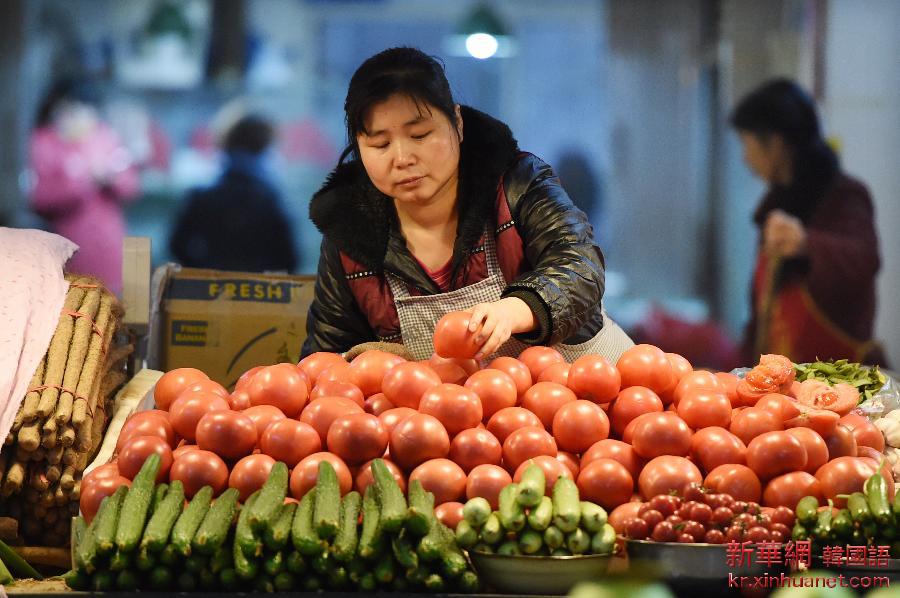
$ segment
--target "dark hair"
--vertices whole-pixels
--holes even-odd
[[[780,135],[793,153],[793,180],[790,187],[805,200],[817,199],[839,169],[838,157],[822,137],[815,105],[811,97],[795,83],[787,79],[775,79],[764,84],[743,98],[734,109],[730,117],[730,122],[736,129],[748,132],[766,140],[773,134]]]
[[[252,154],[260,154],[272,144],[275,134],[274,126],[265,118],[255,114],[250,114],[244,116],[232,125],[225,134],[222,143],[223,149],[227,152],[240,151]]]
[[[456,126],[455,102],[441,62],[437,58],[430,56],[415,48],[398,47],[385,50],[367,59],[356,71],[350,81],[344,107],[348,144],[339,161],[343,162],[350,154],[359,159],[357,137],[366,130],[364,122],[369,111],[373,106],[396,94],[408,95],[420,108],[422,104],[433,106],[445,115]]]
[[[66,78],[57,81],[52,85],[40,104],[36,117],[35,126],[40,127],[47,125],[52,119],[54,110],[64,101],[77,102],[97,106],[100,102],[100,93],[93,84],[87,81],[70,78]]]

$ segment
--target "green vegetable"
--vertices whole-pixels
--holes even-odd
[[[814,525],[818,517],[818,508],[819,504],[817,498],[813,496],[806,496],[799,501],[795,510],[797,521],[804,526],[809,526]]]
[[[407,534],[405,530],[398,535],[392,538],[392,550],[394,557],[400,565],[408,570],[416,569],[419,564],[418,555],[414,549]]]
[[[111,554],[115,548],[115,543],[117,526],[122,514],[121,508],[129,489],[123,485],[116,489],[113,495],[103,499],[103,503],[106,503],[106,508],[101,505],[101,509],[97,515],[97,524],[95,530],[97,546],[97,555],[100,556]]]
[[[156,566],[151,572],[149,576],[149,582],[150,588],[161,591],[170,589],[174,582],[174,576],[169,568],[162,566]]]
[[[160,465],[160,456],[156,453],[152,453],[146,459],[140,470],[134,479],[123,502],[116,532],[116,547],[123,552],[130,552],[135,550],[142,537],[151,500],[153,495],[155,482]]]
[[[125,570],[129,567],[131,559],[129,553],[123,553],[117,550],[110,559],[109,566],[109,570],[118,572]]]
[[[219,582],[222,588],[234,588],[238,583],[239,579],[235,570],[230,568],[227,568],[222,570],[219,574]]]
[[[1,559],[0,562],[0,585],[7,585],[13,583],[14,579],[7,567]]]
[[[164,548],[163,553],[160,553],[159,561],[163,566],[172,567],[179,565],[183,560],[183,556],[179,554],[174,545],[170,544]]]
[[[379,502],[379,493],[374,484],[366,489],[362,504],[362,526],[358,546],[358,555],[365,559],[374,559],[380,553],[382,542],[381,509]]]
[[[287,592],[296,589],[297,581],[295,575],[287,571],[281,571],[274,579],[274,587],[277,592]]]
[[[478,592],[480,585],[479,579],[476,573],[472,571],[465,571],[456,581],[456,585],[459,592],[464,593],[474,593]]]
[[[585,530],[593,534],[602,530],[607,521],[608,516],[606,510],[602,507],[593,503],[585,501],[581,501],[581,524]]]
[[[313,525],[319,537],[325,540],[331,540],[339,529],[341,497],[339,483],[336,472],[331,463],[326,460],[319,462],[316,489],[316,498],[314,506],[314,512]]]
[[[284,557],[281,551],[277,551],[264,560],[263,567],[264,571],[270,576],[274,577],[280,573],[285,565],[284,561]]]
[[[478,533],[468,520],[464,518],[458,524],[455,533],[456,541],[459,546],[463,548],[469,548],[475,545],[478,540]]]
[[[114,509],[117,507],[112,506],[115,501],[113,494],[102,499],[99,509],[91,523],[87,529],[82,540],[77,547],[78,555],[75,560],[81,563],[85,571],[90,574],[96,570],[96,562],[98,559],[98,548],[97,529],[102,523],[101,517],[105,514],[109,516],[110,509]]]
[[[444,572],[448,578],[456,578],[468,569],[468,562],[457,544],[456,544],[453,531],[443,524],[439,524],[439,529],[444,541],[443,549],[440,558],[440,563]]]
[[[198,574],[209,565],[209,558],[201,554],[197,554],[195,553],[186,559],[184,563],[185,569],[191,573]]]
[[[487,520],[481,530],[481,539],[488,544],[495,544],[501,541],[503,537],[503,529],[498,515],[496,512],[490,514]]]
[[[217,574],[226,568],[233,568],[233,546],[229,546],[226,542],[226,545],[220,548],[213,556],[210,561],[210,569],[213,573]]]
[[[172,530],[171,537],[171,543],[182,556],[189,556],[191,552],[191,544],[194,536],[204,519],[210,507],[213,491],[212,486],[203,486],[196,494],[178,518]]]
[[[135,565],[138,570],[143,572],[147,572],[153,569],[157,563],[155,557],[151,555],[146,548],[140,548],[135,561]]]
[[[818,514],[818,519],[815,527],[813,530],[812,535],[821,540],[825,540],[830,537],[832,529],[832,517],[833,519],[832,509],[829,507],[821,510]]]
[[[553,524],[566,534],[575,531],[579,524],[581,516],[581,508],[577,486],[571,478],[565,477],[560,477],[554,485],[553,492]]]
[[[566,547],[574,554],[585,554],[590,550],[591,540],[591,536],[579,527],[572,532],[567,535],[566,540]]]
[[[197,584],[197,575],[186,571],[179,574],[176,579],[176,585],[180,591],[187,592],[195,591]]]
[[[313,515],[317,489],[312,487],[302,498],[296,510],[292,526],[292,540],[295,548],[305,556],[315,556],[325,551],[325,543],[318,537],[313,525]]]
[[[294,551],[288,554],[286,561],[286,567],[288,571],[295,575],[303,575],[306,571],[307,567],[302,555],[298,552]]]
[[[387,552],[378,562],[374,568],[373,572],[377,581],[383,584],[387,584],[392,582],[394,577],[394,564],[393,555]]]
[[[528,523],[531,528],[536,531],[544,531],[549,527],[552,521],[553,513],[553,505],[551,497],[543,496],[537,506],[533,507],[527,518]]]
[[[425,491],[419,480],[412,480],[409,484],[408,495],[409,501],[409,505],[405,527],[413,534],[420,537],[427,534],[434,516],[434,494]]]
[[[265,541],[265,545],[272,550],[279,550],[284,548],[290,539],[291,531],[291,527],[297,506],[297,503],[287,503],[282,506],[272,525],[266,527],[264,534]]]
[[[808,365],[800,364],[794,364],[794,368],[797,375],[797,380],[801,382],[810,379],[822,380],[833,386],[839,383],[845,383],[856,388],[860,395],[860,402],[870,399],[882,389],[887,379],[877,366],[872,367],[850,362],[846,359],[831,361],[817,361]]]
[[[543,543],[543,539],[542,534],[537,531],[531,530],[524,530],[519,536],[519,548],[522,553],[528,555],[536,553],[541,547]]]
[[[362,500],[360,495],[357,491],[352,491],[342,498],[340,509],[340,527],[333,545],[333,551],[335,559],[341,562],[349,562],[355,554],[358,543],[358,519]]]
[[[63,578],[67,586],[73,590],[80,591],[86,591],[90,589],[91,581],[90,575],[82,569],[73,569],[64,574]],[[8,570],[5,570],[5,567],[0,560],[0,584],[7,584],[12,583],[13,579]]]
[[[149,515],[152,516],[155,512],[157,508],[164,498],[167,493],[169,488],[168,484],[163,483],[156,486],[152,497],[149,509]]]
[[[508,540],[499,546],[497,550],[497,554],[511,556],[522,555],[518,545],[517,541]]]
[[[72,524],[72,544],[71,551],[73,558],[75,569],[83,569],[84,565],[81,559],[81,554],[79,548],[87,532],[88,527],[82,515],[75,518]]]
[[[375,578],[374,573],[368,572],[361,577],[358,585],[361,590],[368,592],[374,591],[377,586],[377,582]]]
[[[331,555],[327,552],[322,552],[312,558],[310,565],[314,572],[324,575],[327,574],[331,566]]]
[[[156,553],[160,552],[169,540],[172,529],[182,512],[184,501],[184,489],[181,480],[174,480],[169,488],[166,495],[157,506],[146,527],[140,544],[141,548]]]
[[[330,587],[329,589],[336,590],[341,590],[348,586],[349,580],[349,574],[344,566],[334,566],[328,574],[328,580]]]
[[[544,532],[543,539],[548,548],[552,550],[560,547],[565,544],[565,536],[561,530],[554,526],[549,526]]]
[[[260,491],[260,495],[249,515],[249,523],[252,529],[260,535],[274,520],[284,502],[287,492],[289,471],[286,464],[280,461],[275,463]]]
[[[615,548],[616,538],[616,533],[614,528],[607,522],[601,530],[592,536],[590,549],[592,554],[611,554]]]
[[[254,590],[258,592],[265,593],[274,593],[274,583],[268,576],[264,575],[259,575],[256,579],[253,585]]]
[[[884,477],[878,471],[865,482],[864,489],[868,505],[874,519],[880,526],[886,526],[893,523],[893,515],[892,506],[888,498],[888,494],[887,483]]]
[[[434,573],[425,578],[424,582],[425,588],[430,592],[436,593],[444,591],[446,586],[444,580],[440,575]]]
[[[238,506],[239,491],[235,488],[229,488],[222,493],[211,506],[206,516],[197,531],[192,543],[193,549],[203,554],[212,555],[224,542],[232,525]]]
[[[375,459],[370,466],[373,474],[381,508],[380,522],[385,531],[391,533],[399,531],[406,519],[407,513],[407,502],[396,481],[382,459]]]
[[[38,580],[44,580],[43,576],[37,571],[17,553],[10,548],[7,544],[0,540],[0,560],[15,573],[21,578],[32,578]]]
[[[832,532],[835,539],[840,540],[849,540],[853,529],[853,523],[848,509],[841,509],[836,517],[834,517],[832,524]]]
[[[257,491],[249,496],[240,512],[235,530],[235,537],[232,547],[232,559],[235,575],[241,579],[246,580],[252,579],[258,572],[258,566],[256,558],[247,558],[259,556],[262,552],[261,545],[256,538],[249,522],[249,515],[261,493]],[[247,551],[247,546],[251,546],[251,552]]]
[[[534,507],[538,505],[545,494],[545,489],[546,481],[544,472],[542,468],[532,462],[525,470],[518,485],[518,491],[516,499],[519,504],[525,507]]]
[[[463,509],[463,517],[473,528],[478,529],[482,527],[486,522],[492,511],[490,504],[484,497],[475,497],[467,501]]]
[[[872,515],[865,495],[861,492],[854,492],[849,497],[847,501],[847,507],[853,520],[863,524],[867,523],[871,521]]]
[[[514,483],[508,485],[502,489],[499,495],[499,516],[502,526],[509,531],[520,531],[525,525],[526,517],[521,505],[517,502],[518,490],[518,485]]]
[[[107,591],[114,589],[116,580],[116,576],[113,572],[106,570],[99,570],[94,575],[92,581],[93,590],[98,592]]]
[[[217,587],[218,578],[217,574],[208,569],[204,569],[199,574],[199,587],[202,589],[207,591],[216,589]]]
[[[115,583],[116,589],[126,591],[132,591],[138,589],[139,583],[140,581],[137,575],[133,572],[129,570],[122,570],[117,575]]]
[[[801,541],[809,539],[809,532],[805,526],[798,521],[797,521],[793,527],[791,535],[791,539],[796,541],[799,540]]]

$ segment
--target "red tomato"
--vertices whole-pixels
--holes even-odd
[[[332,380],[323,380],[314,387],[309,397],[309,401],[325,397],[334,397],[336,396],[350,399],[361,407],[364,407],[366,399],[362,391],[355,385],[348,382]]]
[[[508,470],[514,472],[525,460],[542,455],[548,455],[555,458],[557,451],[557,445],[552,436],[541,427],[531,426],[514,430],[503,443],[503,463]]]
[[[605,439],[591,446],[583,455],[579,466],[583,468],[596,459],[607,458],[615,460],[624,465],[635,480],[638,477],[645,463],[634,451],[630,444],[618,440],[610,439]]]
[[[208,485],[213,488],[214,495],[218,495],[227,487],[229,474],[228,467],[219,456],[212,452],[198,449],[183,453],[173,462],[169,474],[170,481],[179,480],[183,483],[186,498],[190,498],[204,486]]]
[[[797,427],[785,431],[798,439],[803,445],[806,452],[807,458],[806,466],[802,469],[808,473],[814,474],[817,470],[829,460],[829,456],[828,447],[823,438],[817,433],[809,428]]]
[[[215,411],[229,411],[230,407],[225,399],[214,393],[187,393],[175,400],[170,407],[170,421],[175,432],[182,437],[190,441],[194,441],[197,424],[202,417],[207,413]]]
[[[91,483],[86,485],[82,483],[81,493],[79,500],[79,507],[86,523],[90,523],[93,519],[97,512],[103,499],[113,494],[119,487],[123,486],[130,487],[132,481],[122,476],[118,476],[112,477],[107,477],[95,478]]]
[[[620,357],[616,366],[622,376],[622,387],[637,386],[643,386],[649,388],[663,399],[663,395],[671,392],[675,385],[677,380],[671,364],[663,351],[656,346],[645,344],[639,344],[625,351]]]
[[[86,485],[92,483],[97,480],[107,478],[113,478],[121,476],[118,466],[118,461],[104,464],[93,469],[82,478],[82,489],[84,489]]]
[[[629,501],[635,486],[632,477],[626,468],[617,461],[610,459],[597,459],[582,469],[577,479],[577,484],[582,500],[593,502],[609,510]]]
[[[508,407],[496,412],[488,421],[487,428],[498,440],[502,444],[511,433],[517,429],[529,426],[542,426],[541,420],[532,412],[522,407]]]
[[[686,373],[678,382],[673,392],[674,404],[679,404],[683,396],[689,393],[699,390],[723,392],[724,390],[716,375],[703,369]]]
[[[382,392],[377,394],[373,395],[365,400],[364,408],[366,412],[377,416],[386,411],[395,407],[386,397]]]
[[[249,395],[246,390],[236,390],[226,398],[232,410],[237,411],[243,411],[251,407]]]
[[[786,422],[799,416],[801,411],[796,402],[785,395],[778,393],[769,393],[760,398],[754,406],[757,408],[770,412],[780,417],[782,421]]]
[[[444,358],[434,352],[426,362],[429,367],[434,367],[441,364],[452,364],[462,369],[465,373],[466,377],[470,376],[481,369],[479,362],[474,359],[452,358]],[[458,383],[463,385],[464,382]]]
[[[782,421],[779,415],[753,407],[739,411],[733,414],[729,430],[747,445],[757,436],[763,433],[782,430]]]
[[[418,363],[427,363],[428,367],[432,369],[438,376],[442,383],[447,383],[460,385],[464,385],[468,377],[467,373],[461,366],[451,362],[447,362],[435,363],[430,361]]]
[[[417,413],[402,420],[394,428],[390,437],[390,451],[392,459],[405,471],[411,471],[420,464],[430,459],[446,457],[449,453],[450,443],[449,435],[441,422],[434,417],[423,413]]]
[[[435,505],[462,500],[465,495],[467,477],[465,472],[454,462],[444,458],[438,458],[426,461],[417,466],[410,474],[409,481],[419,480],[425,490],[434,494],[435,498]]]
[[[737,393],[737,386],[739,379],[736,375],[725,372],[716,372],[715,375],[720,385],[731,402],[733,407],[741,406]]]
[[[815,476],[819,481],[824,498],[833,500],[836,508],[845,508],[847,499],[838,498],[838,495],[848,495],[854,492],[862,492],[866,480],[878,471],[878,467],[871,464],[863,459],[855,457],[838,457],[825,464],[816,472]]]
[[[175,432],[170,421],[170,416],[168,412],[159,410],[137,411],[127,418],[119,433],[116,446],[116,452],[120,452],[125,443],[133,437],[140,436],[157,436],[164,439],[171,447],[175,446],[176,439]]]
[[[395,366],[406,361],[401,356],[378,350],[368,350],[355,357],[351,363],[349,371],[350,381],[360,389],[366,397],[382,392],[382,381],[386,374]]]
[[[612,401],[619,393],[621,386],[621,376],[618,370],[604,357],[600,355],[585,355],[575,360],[572,364],[569,373],[567,385],[579,398],[592,401],[598,404],[603,404]]]
[[[522,406],[537,415],[546,429],[552,429],[553,419],[556,413],[564,404],[577,400],[575,394],[565,386],[551,382],[537,382],[523,395]]]
[[[560,353],[551,347],[539,346],[532,346],[527,348],[520,354],[518,359],[527,367],[531,374],[532,381],[536,382],[543,371],[548,367],[556,363],[564,363],[565,360]]]
[[[334,365],[346,363],[342,356],[336,353],[320,352],[315,352],[302,359],[297,365],[306,375],[310,384],[314,387],[317,383],[320,374]]]
[[[568,377],[571,365],[567,363],[557,363],[549,366],[543,370],[538,378],[537,382],[554,382],[561,385],[566,386],[568,381]]]
[[[668,494],[673,491],[680,495],[688,485],[701,483],[703,478],[695,465],[686,458],[675,456],[666,455],[654,458],[644,466],[639,476],[638,485],[642,497],[647,500],[659,494]]]
[[[709,472],[722,464],[746,464],[746,455],[747,447],[739,438],[724,428],[715,426],[699,430],[692,436],[691,455],[693,459],[704,471]]]
[[[157,407],[161,410],[168,410],[170,406],[178,397],[181,392],[193,383],[197,381],[210,379],[205,373],[197,369],[191,368],[178,368],[165,373],[157,382],[154,388],[154,401]]]
[[[336,418],[329,429],[327,436],[327,449],[340,457],[348,464],[359,464],[383,456],[388,444],[388,434],[378,417],[365,413],[353,413]]]
[[[645,414],[635,421],[632,444],[636,453],[643,458],[650,459],[664,455],[686,456],[690,453],[692,432],[685,422],[678,416],[670,412]]]
[[[256,428],[258,437],[262,437],[265,431],[272,423],[286,419],[285,415],[281,410],[274,406],[270,405],[257,405],[259,406],[249,407],[241,413],[252,420]]]
[[[823,437],[828,448],[829,454],[829,459],[833,459],[846,456],[855,457],[858,451],[858,446],[855,438],[850,428],[844,425],[837,425],[831,434]]]
[[[464,505],[459,502],[448,502],[437,506],[435,509],[435,516],[439,521],[452,530],[455,530],[458,524],[463,518],[463,511]]]
[[[763,504],[772,507],[777,507],[781,506],[795,509],[799,501],[806,496],[814,496],[820,501],[824,500],[819,481],[812,475],[804,470],[785,474],[772,479],[766,486],[763,495]]]
[[[185,444],[181,445],[173,451],[173,459],[177,459],[184,453],[195,450],[201,450],[198,446],[194,444]]]
[[[322,446],[320,437],[314,427],[299,421],[285,418],[271,423],[264,431],[259,443],[262,453],[269,455],[277,461],[284,461],[291,469],[304,458],[314,453],[321,451]]]
[[[267,479],[272,468],[275,464],[275,460],[270,456],[262,454],[257,454],[244,457],[235,464],[229,477],[229,487],[238,489],[240,496],[240,501],[245,502],[252,493],[260,489]]]
[[[529,465],[534,464],[540,467],[544,472],[546,484],[544,493],[550,497],[552,489],[559,477],[566,477],[574,480],[578,477],[573,475],[569,468],[556,458],[544,455],[541,455],[528,460],[522,463],[516,470],[513,479],[516,483],[520,482],[523,474]]]
[[[648,388],[640,386],[633,386],[621,390],[616,399],[610,404],[610,417],[614,433],[621,437],[629,423],[642,414],[657,412],[663,412],[664,408],[663,402],[657,394]]]
[[[214,452],[224,459],[233,461],[250,454],[256,446],[259,436],[255,423],[252,419],[241,412],[229,411],[218,411],[208,413],[201,418],[197,425],[196,432],[197,445],[202,449]]]
[[[498,357],[489,363],[486,369],[497,370],[504,372],[514,380],[517,390],[517,395],[520,399],[533,383],[531,372],[523,362],[511,357]]]
[[[694,371],[693,367],[689,361],[680,354],[667,352],[666,356],[673,369],[676,376],[677,381],[679,381],[686,375]]]
[[[512,483],[512,479],[510,475],[506,470],[499,466],[486,464],[475,467],[468,475],[466,489],[466,495],[467,499],[471,499],[475,497],[483,497],[490,503],[493,510],[499,509],[499,493],[503,488]]]
[[[609,421],[605,412],[595,403],[584,400],[577,400],[562,405],[556,413],[553,420],[552,429],[553,435],[560,449],[575,453],[581,453],[587,450],[595,443],[607,438],[609,434]]]
[[[312,426],[319,434],[322,444],[326,445],[328,431],[335,419],[341,416],[353,413],[364,413],[363,409],[355,402],[343,397],[324,397],[312,401],[301,413],[299,420]]]
[[[800,403],[820,409],[826,409],[844,416],[850,413],[860,401],[859,392],[853,387],[847,384],[839,383],[834,386],[819,380],[809,379],[801,383],[796,391],[796,398]]]
[[[167,479],[173,460],[172,449],[165,440],[156,436],[134,436],[126,443],[119,454],[117,462],[120,474],[129,479],[133,480],[149,456],[154,453],[158,454],[160,458],[160,466],[156,478],[156,483],[162,483]]]
[[[504,408],[516,406],[518,399],[518,392],[516,384],[512,377],[504,371],[493,369],[486,369],[474,373],[466,381],[465,388],[475,393],[481,401],[483,412],[483,421],[487,421],[498,411]]]
[[[762,480],[770,479],[784,473],[803,470],[807,464],[807,457],[804,445],[799,439],[787,432],[777,431],[762,434],[753,439],[747,447],[747,464],[757,475]]]
[[[417,409],[422,395],[428,390],[441,384],[441,377],[430,367],[426,363],[418,362],[405,362],[397,365],[387,372],[382,380],[382,390],[389,401],[397,407],[406,407]]]
[[[436,417],[442,424],[451,438],[463,430],[476,427],[481,421],[483,416],[483,411],[480,399],[475,393],[461,386],[452,384],[442,384],[425,392],[420,400],[419,412]]]
[[[219,383],[209,379],[204,380],[198,380],[191,383],[185,388],[179,396],[187,392],[211,392],[227,399],[229,392]]]
[[[470,313],[458,311],[445,314],[436,324],[433,339],[435,353],[445,358],[460,358],[464,359],[473,358],[481,347],[481,343],[477,342],[474,334],[469,331]]]
[[[328,452],[319,452],[308,456],[299,462],[292,471],[289,484],[291,496],[298,500],[302,499],[308,490],[315,486],[318,476],[319,463],[324,460],[328,461],[336,471],[342,496],[351,491],[353,480],[350,470],[344,461],[332,453]]]
[[[351,382],[350,375],[350,364],[342,360],[326,368],[321,372],[316,380],[316,384],[321,384],[322,382],[331,381]]]
[[[677,407],[677,413],[690,428],[698,429],[713,426],[726,427],[731,423],[732,407],[730,402],[725,394],[715,390],[696,389],[692,391],[684,391]]]
[[[626,533],[626,527],[625,523],[629,520],[638,516],[638,511],[644,504],[640,502],[628,502],[618,506],[610,512],[608,519],[608,523],[615,529],[617,534],[624,536]]]
[[[708,474],[703,485],[715,492],[731,495],[735,500],[750,502],[759,502],[762,494],[762,486],[759,478],[755,472],[747,466],[736,464],[725,464],[717,467]]]
[[[502,457],[502,446],[495,436],[485,429],[472,428],[461,432],[451,442],[449,453],[449,458],[456,463],[467,473],[479,465],[485,464],[500,465]]]
[[[282,363],[266,367],[255,375],[247,388],[251,405],[272,405],[279,408],[287,417],[296,417],[306,405],[309,393],[306,376],[297,366],[289,363]]]
[[[355,478],[355,490],[364,495],[365,491],[374,481],[374,477],[371,470],[372,460],[360,466]],[[394,478],[403,493],[406,494],[407,490],[407,484],[406,479],[403,473],[396,464],[386,458],[382,460]]]
[[[578,456],[565,451],[558,451],[556,459],[568,469],[573,479],[577,477],[580,471],[580,462]]]
[[[235,391],[242,390],[246,390],[246,387],[255,375],[257,373],[267,366],[261,365],[250,368],[240,376],[235,384]]]
[[[850,413],[840,418],[839,422],[851,430],[858,446],[869,446],[882,453],[885,448],[885,441],[882,432],[866,417],[854,413]]]
[[[394,428],[399,422],[408,417],[417,413],[419,413],[415,410],[407,407],[395,407],[397,408],[390,409],[378,416],[389,435],[392,434]]]
[[[785,428],[804,427],[809,428],[820,434],[823,438],[832,434],[838,424],[840,418],[837,414],[831,411],[817,409],[805,406],[794,401],[791,402],[800,410],[800,415],[785,422]]]

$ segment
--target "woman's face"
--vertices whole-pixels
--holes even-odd
[[[373,107],[365,120],[365,130],[357,139],[361,159],[369,177],[378,190],[399,202],[425,205],[444,199],[452,193],[455,200],[462,131],[462,122],[457,105],[458,130],[440,110],[424,104],[420,107],[406,95],[395,95]]]
[[[740,131],[739,135],[743,148],[743,157],[745,162],[754,174],[768,183],[775,183],[782,182],[787,158],[786,153],[786,146],[778,135],[771,135],[764,139],[754,133]]]

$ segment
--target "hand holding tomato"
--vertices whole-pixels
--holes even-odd
[[[505,342],[515,333],[529,332],[535,328],[536,323],[534,315],[524,301],[516,297],[507,297],[494,302],[478,304],[471,309],[469,323],[468,332],[474,336],[475,343],[481,347],[474,357],[478,360],[493,354]]]

